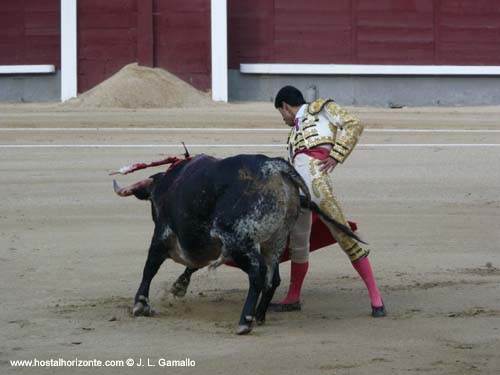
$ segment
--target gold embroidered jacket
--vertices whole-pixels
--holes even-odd
[[[299,129],[292,127],[287,141],[289,154],[292,158],[295,152],[303,148],[313,148],[320,145],[329,144],[333,147],[329,155],[342,164],[352,151],[358,140],[363,130],[363,126],[358,122],[360,121],[331,100],[322,99],[318,99],[307,106],[302,118],[302,123]]]

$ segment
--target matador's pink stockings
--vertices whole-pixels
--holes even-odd
[[[367,257],[365,257],[355,261],[351,263],[363,280],[368,290],[372,307],[379,307],[383,305],[383,303],[378,289],[377,288],[370,263]]]
[[[381,307],[383,303],[373,275],[371,265],[367,257],[365,257],[351,263],[363,280],[368,290],[372,307]],[[278,304],[291,304],[300,301],[301,290],[303,282],[307,273],[309,263],[298,263],[292,262],[291,267],[291,272],[289,289],[286,297]]]
[[[289,304],[294,303],[300,301],[300,297],[302,285],[307,272],[309,263],[307,262],[303,263],[299,263],[291,262],[291,269],[290,282],[288,292],[286,297],[281,301],[277,303],[282,304]]]

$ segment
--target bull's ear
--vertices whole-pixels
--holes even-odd
[[[151,199],[151,195],[154,187],[165,174],[164,172],[161,172],[156,174],[149,177],[148,180],[152,181],[151,183],[143,185],[138,188],[134,189],[133,193],[135,197],[141,200],[147,200]]]
[[[149,200],[151,196],[151,189],[153,184],[150,184],[150,185],[135,189],[134,188],[133,194],[137,199],[144,200]]]
[[[156,179],[150,178],[145,179],[124,188],[120,188],[115,179],[113,182],[114,190],[119,196],[126,197],[131,195],[135,195],[138,199],[145,200],[150,199],[151,194],[155,180]]]

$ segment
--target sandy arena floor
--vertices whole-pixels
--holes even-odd
[[[233,334],[248,287],[245,273],[226,266],[212,272],[202,270],[195,274],[185,299],[174,299],[167,291],[184,267],[167,261],[151,285],[151,303],[159,315],[151,318],[131,318],[130,309],[139,283],[153,226],[148,205],[142,201],[115,197],[108,172],[134,162],[147,162],[183,152],[178,143],[185,140],[193,154],[201,152],[221,157],[242,153],[263,153],[274,156],[285,156],[286,129],[271,103],[218,105],[207,109],[78,111],[47,105],[0,105],[0,240],[0,374],[22,374],[290,374],[371,375],[402,374],[500,374],[500,108],[459,108],[382,110],[352,109],[368,126],[360,144],[346,163],[335,170],[337,194],[349,218],[359,223],[359,233],[370,243],[371,259],[389,315],[384,319],[371,319],[368,292],[337,245],[314,253],[303,293],[303,311],[283,314],[269,313],[266,326],[256,327],[250,336],[240,337]],[[10,360],[54,359],[141,360],[157,367],[63,368],[14,368]],[[196,362],[196,368],[159,368],[158,359],[182,360],[188,357]],[[156,171],[152,169],[117,178],[121,184],[132,183]],[[289,262],[281,266],[283,282],[276,297],[284,295],[289,275]],[[278,129],[255,132],[245,128]]]

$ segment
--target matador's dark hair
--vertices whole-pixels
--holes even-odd
[[[281,88],[277,94],[275,100],[275,108],[282,108],[284,102],[291,106],[299,106],[307,103],[306,102],[300,90],[292,86],[286,86]]]

